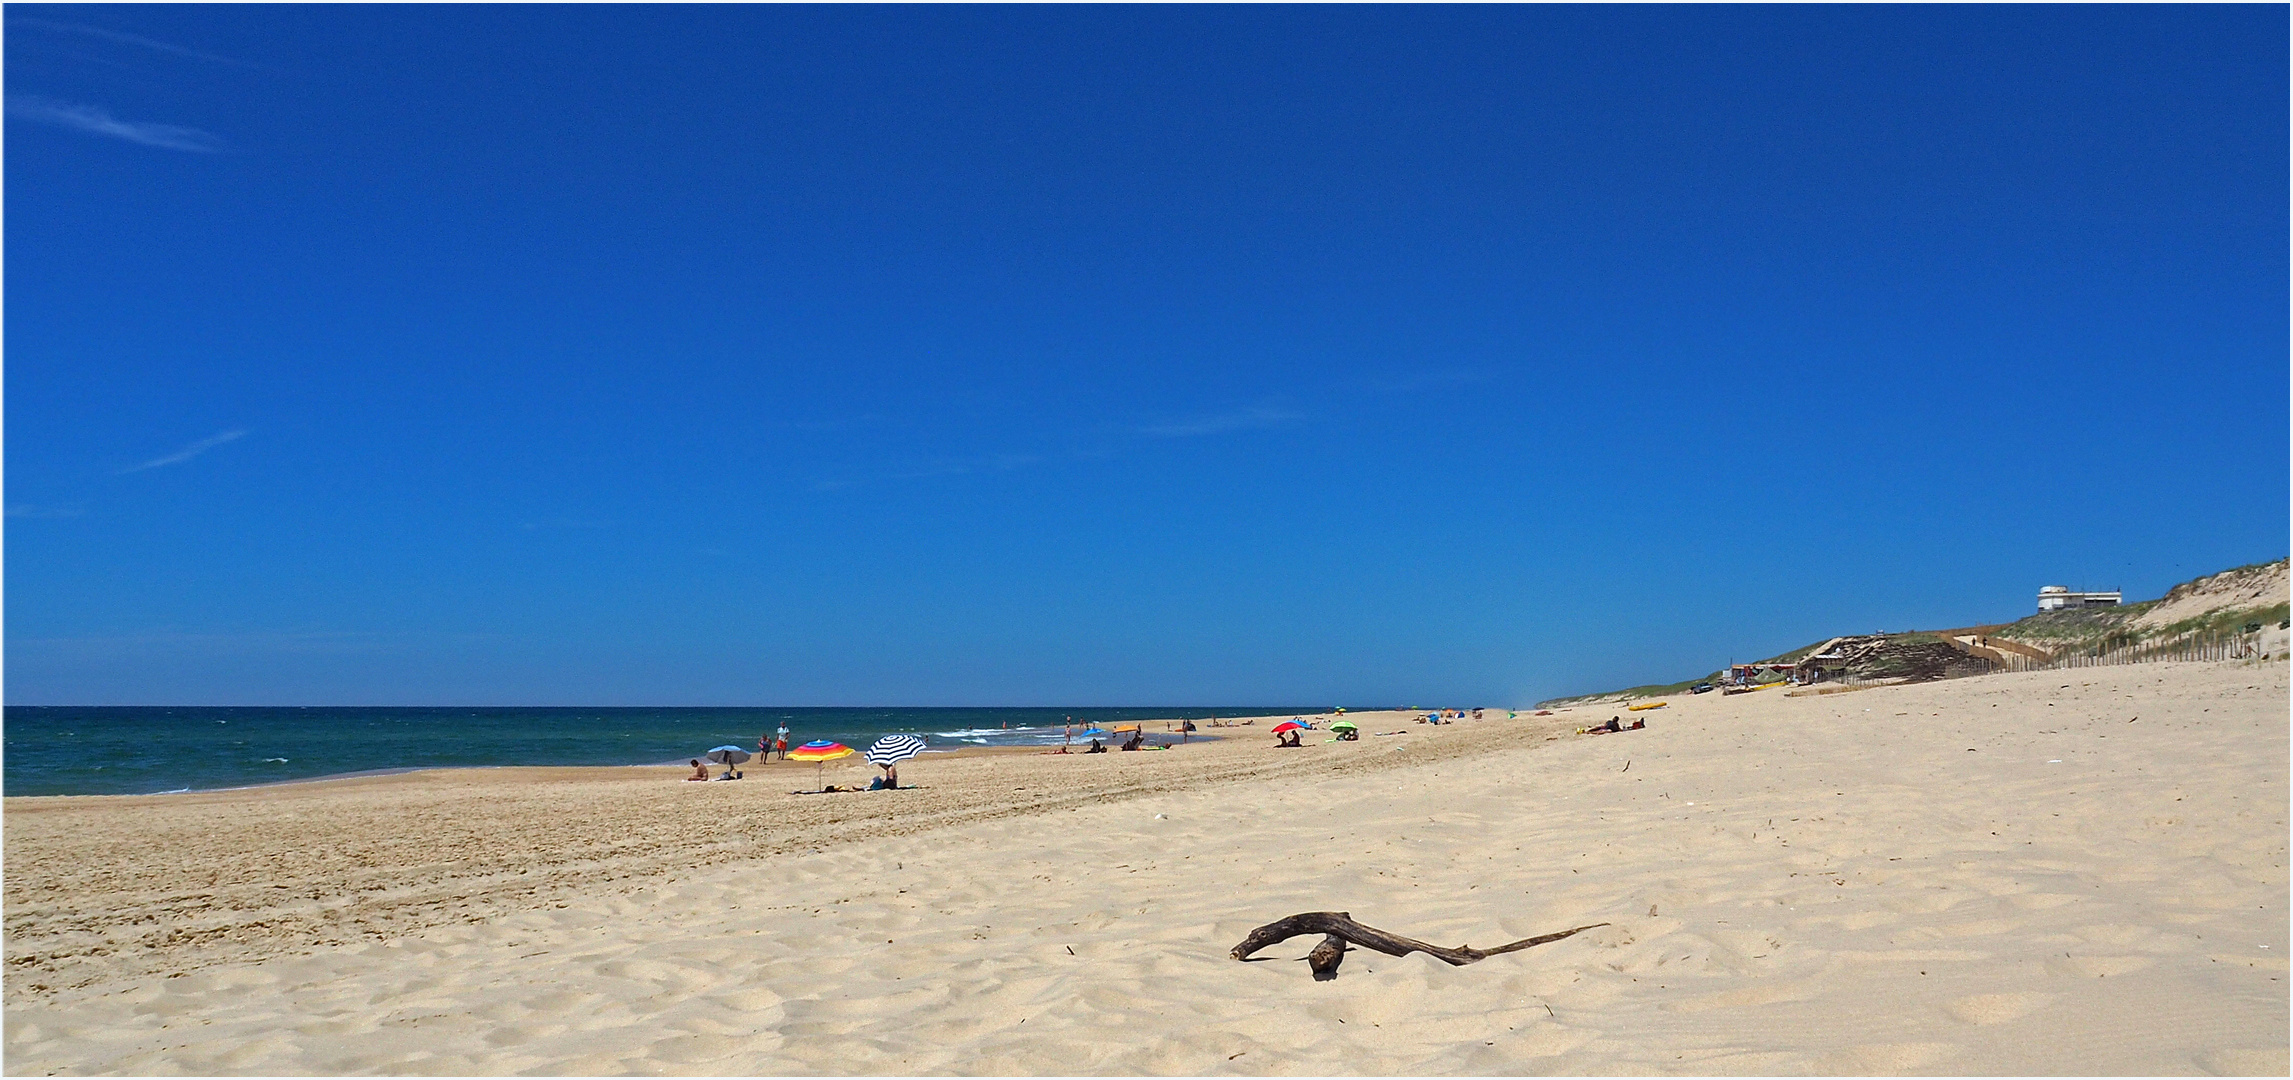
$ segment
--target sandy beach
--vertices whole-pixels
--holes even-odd
[[[812,767],[754,768],[742,783],[687,784],[661,769],[516,769],[419,773],[196,795],[6,800],[6,1072],[47,1073],[735,1074],[2286,1073],[2288,666],[2277,662],[2152,665],[2002,675],[1829,694],[1675,697],[1639,732],[1575,735],[1615,709],[1428,725],[1363,715],[1363,740],[1276,751],[1261,726],[1170,752],[1084,756],[989,754],[911,762],[902,792],[807,795]],[[1257,924],[1308,910],[1346,910],[1366,924],[1440,944],[1486,946],[1592,922],[1608,927],[1467,966],[1355,951],[1327,983],[1311,978],[1301,937],[1239,964],[1226,952]],[[826,769],[831,783],[870,775],[854,758]]]

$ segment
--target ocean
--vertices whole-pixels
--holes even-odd
[[[1069,717],[1078,725],[1240,716],[1311,715],[1324,708],[1277,706],[1202,708],[670,708],[178,707],[9,706],[0,711],[0,793],[11,795],[137,794],[220,789],[360,773],[443,767],[576,766],[682,763],[715,746],[730,744],[753,750],[760,736],[788,726],[791,747],[813,739],[830,739],[861,750],[886,733],[922,734],[933,747],[1058,745]]]

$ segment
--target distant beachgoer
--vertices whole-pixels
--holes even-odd
[[[788,742],[786,729],[782,729],[775,740],[773,749],[777,752],[783,761],[788,759]]]
[[[709,779],[705,766],[697,759],[692,759],[690,763],[694,770],[693,775],[687,777],[687,781],[705,781]]]

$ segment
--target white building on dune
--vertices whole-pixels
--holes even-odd
[[[2045,612],[2070,607],[2101,605],[2116,605],[2122,603],[2122,590],[2075,592],[2063,586],[2047,586],[2040,589],[2038,595],[2038,611]]]

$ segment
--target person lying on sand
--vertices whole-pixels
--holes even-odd
[[[694,773],[685,779],[689,781],[705,781],[709,779],[705,766],[697,759],[692,759],[690,763],[694,769]]]
[[[1125,751],[1135,751],[1140,749],[1144,744],[1143,732],[1134,731],[1130,739],[1123,744],[1121,749]]]
[[[1612,716],[1611,720],[1604,725],[1586,729],[1581,733],[1588,734],[1601,734],[1642,729],[1646,728],[1645,719],[1638,719],[1629,726],[1622,725],[1619,717]]]

